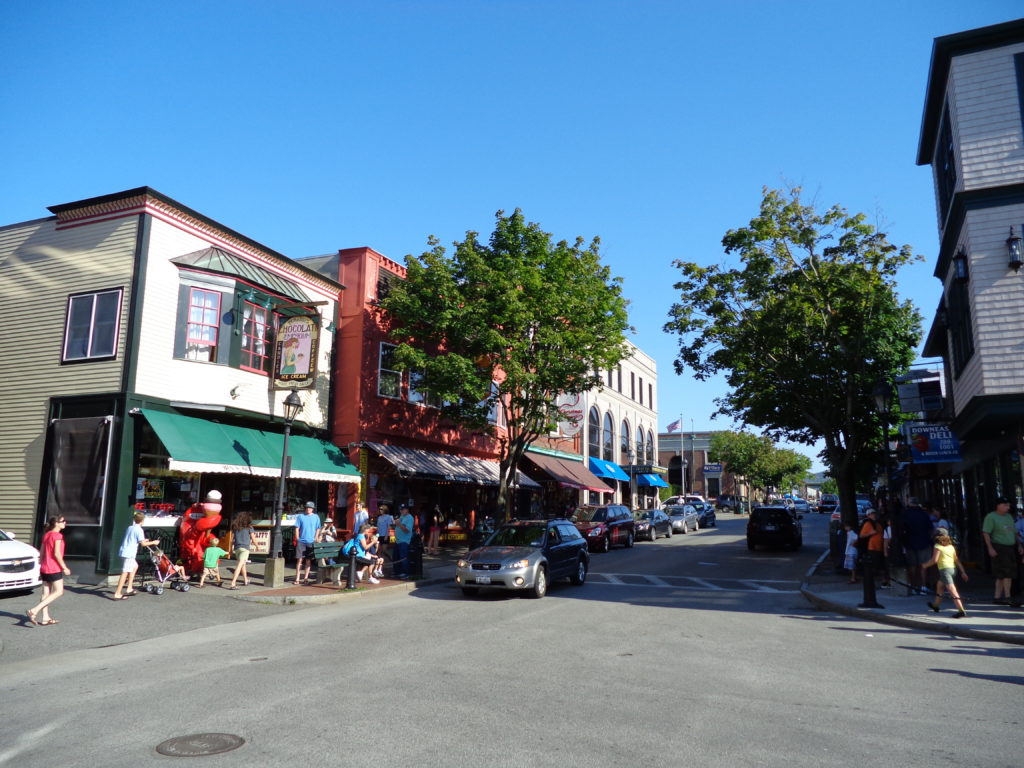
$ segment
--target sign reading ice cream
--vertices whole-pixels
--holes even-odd
[[[316,366],[319,337],[319,328],[318,317],[305,315],[283,318],[278,328],[275,352],[273,385],[275,389],[314,389],[317,370]]]

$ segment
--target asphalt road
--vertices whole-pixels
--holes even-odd
[[[740,518],[724,516],[718,528],[594,556],[592,577],[582,588],[560,583],[542,601],[494,595],[468,600],[450,584],[301,609],[254,606],[258,615],[197,627],[166,626],[147,639],[15,659],[0,654],[0,766],[134,766],[178,760],[155,754],[155,746],[171,737],[206,732],[237,734],[246,744],[233,751],[205,759],[204,765],[279,765],[298,762],[341,765],[498,766],[1018,766],[1023,648],[933,636],[813,611],[795,590],[804,571],[825,544],[825,517],[809,516],[803,552],[746,552]]]

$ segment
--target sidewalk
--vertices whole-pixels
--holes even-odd
[[[847,584],[848,574],[835,572],[827,549],[805,575],[801,588],[802,595],[817,607],[872,621],[961,637],[1024,645],[1024,609],[992,603],[993,581],[989,574],[976,570],[968,570],[968,583],[958,580],[958,588],[963,599],[967,615],[959,620],[950,618],[956,611],[948,595],[944,599],[940,613],[933,613],[926,603],[935,596],[907,596],[907,588],[893,580],[891,589],[876,589],[876,599],[884,609],[864,609],[856,607],[863,601],[863,584]]]
[[[240,600],[288,605],[298,605],[327,604],[358,595],[372,594],[384,590],[394,590],[409,591],[425,585],[453,581],[456,561],[463,555],[464,549],[444,550],[436,556],[423,555],[423,574],[421,578],[401,580],[383,577],[377,585],[365,581],[357,582],[355,590],[346,589],[347,581],[344,571],[340,588],[331,582],[309,585],[294,585],[294,568],[285,567],[285,585],[277,589],[268,589],[263,586],[264,563],[260,562],[250,562],[247,567],[251,582],[249,586],[239,584],[237,590],[232,591],[207,583],[206,588]],[[234,561],[224,560],[221,569],[225,584],[229,583],[234,567]],[[311,578],[317,580],[315,569]]]

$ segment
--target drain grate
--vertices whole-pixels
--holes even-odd
[[[245,739],[235,735],[222,733],[203,733],[171,738],[163,742],[156,747],[156,751],[162,755],[178,757],[193,757],[217,754],[233,750],[245,744]]]

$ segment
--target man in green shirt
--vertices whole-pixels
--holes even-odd
[[[1001,604],[1011,604],[1011,584],[1016,571],[1016,556],[1021,547],[1017,544],[1013,518],[1009,513],[1010,503],[1005,497],[998,497],[996,501],[995,511],[988,513],[984,519],[982,529],[982,536],[989,556],[992,560],[992,572],[995,582],[993,603]]]

